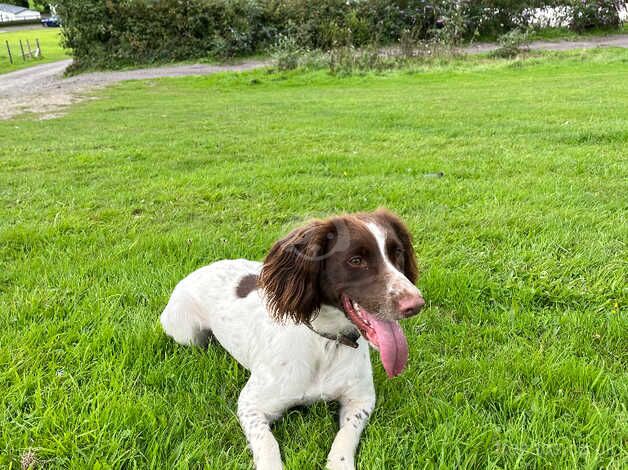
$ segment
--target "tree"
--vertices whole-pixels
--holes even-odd
[[[49,4],[44,1],[40,0],[27,0],[19,3],[26,3],[26,5],[25,6],[33,10],[39,11],[40,12],[44,12],[49,10],[49,6],[47,5]]]

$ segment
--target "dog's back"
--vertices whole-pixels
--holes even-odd
[[[184,345],[198,345],[204,347],[214,337],[245,367],[249,367],[248,355],[243,353],[245,349],[244,343],[251,343],[251,323],[271,323],[265,318],[258,318],[260,299],[255,283],[261,267],[260,263],[242,259],[218,261],[195,271],[178,283],[173,292],[169,301],[160,318],[164,331],[177,342]],[[246,286],[239,285],[246,279]]]
[[[267,313],[257,285],[257,280],[261,267],[261,263],[243,259],[218,261],[195,271],[179,282],[160,318],[164,331],[177,342],[184,345],[196,345],[204,347],[214,338],[243,366],[251,370],[255,363],[270,353],[275,343],[279,349],[284,349],[291,343],[303,347],[310,334],[303,326],[275,322]]]

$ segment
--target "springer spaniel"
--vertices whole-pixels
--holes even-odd
[[[179,343],[205,345],[213,337],[251,374],[238,399],[238,416],[252,451],[257,470],[282,469],[279,447],[271,432],[270,424],[291,407],[320,400],[340,401],[340,428],[333,442],[326,466],[333,469],[354,469],[354,456],[361,433],[375,404],[375,395],[368,344],[378,350],[387,375],[394,378],[404,370],[408,356],[408,344],[397,320],[416,315],[425,303],[416,285],[417,266],[409,231],[400,219],[384,208],[371,213],[360,213],[311,221],[275,243],[263,263],[245,260],[222,260],[195,271],[177,285],[161,317],[161,322],[166,333]]]

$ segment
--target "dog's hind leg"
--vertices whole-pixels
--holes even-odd
[[[184,345],[197,345],[205,348],[214,336],[207,325],[201,310],[194,298],[186,292],[176,288],[169,301],[160,318],[161,323],[166,334],[171,337],[177,342]]]

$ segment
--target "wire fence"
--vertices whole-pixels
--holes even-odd
[[[4,41],[4,47],[7,54],[6,58],[10,64],[14,64],[20,61],[25,62],[31,60],[41,59],[43,56],[39,39],[35,38],[34,40],[29,39],[14,41],[11,42],[7,40]]]

